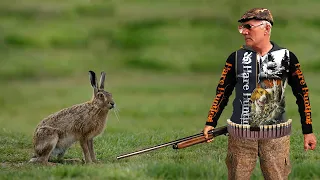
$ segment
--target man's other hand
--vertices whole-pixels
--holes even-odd
[[[310,150],[314,150],[316,146],[316,138],[314,134],[312,133],[310,134],[304,134],[304,147],[305,151],[308,151],[310,148]]]
[[[205,140],[206,138],[208,143],[213,141],[213,137],[212,139],[208,139],[208,131],[212,130],[213,128],[214,130],[214,127],[206,125],[203,130],[203,131],[205,138]]]

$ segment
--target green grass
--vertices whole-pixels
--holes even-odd
[[[109,90],[114,93],[114,97],[120,110],[120,117],[119,122],[113,113],[110,114],[105,132],[100,136],[96,138],[95,144],[97,156],[102,162],[98,165],[61,165],[57,167],[42,167],[26,164],[32,153],[32,133],[35,126],[41,118],[61,108],[90,99],[91,91],[88,78],[84,75],[74,79],[63,79],[47,81],[43,80],[35,82],[14,82],[5,90],[15,95],[2,97],[3,110],[0,123],[1,129],[1,149],[2,173],[4,178],[34,178],[38,179],[46,177],[61,178],[74,178],[85,179],[90,177],[100,179],[108,178],[121,179],[125,178],[134,179],[207,179],[214,177],[226,179],[226,169],[224,161],[226,153],[226,137],[222,136],[216,139],[213,143],[196,145],[186,149],[174,150],[170,147],[120,160],[116,160],[117,155],[162,143],[198,133],[203,127],[207,111],[211,102],[216,76],[206,75],[192,75],[174,76],[165,74],[161,76],[158,74],[145,76],[139,73],[125,73],[120,76],[116,74],[109,74],[107,81]],[[287,93],[287,101],[289,105],[287,109],[288,115],[294,119],[294,129],[292,137],[291,156],[293,167],[292,177],[301,178],[305,176],[319,178],[320,174],[316,170],[319,165],[319,151],[303,153],[303,146],[301,130],[299,124],[299,116],[296,111],[296,106],[292,105],[295,101],[288,88]],[[313,74],[306,74],[310,84],[310,89],[314,92],[311,96],[313,105],[319,103],[320,89],[315,85],[317,80]],[[81,150],[78,142],[66,153],[66,158],[81,158]],[[223,125],[231,112],[232,107],[228,106],[222,116],[218,126]],[[258,178],[262,175],[257,166],[253,176]],[[319,118],[319,113],[315,111],[313,115],[314,119]],[[318,131],[319,123],[315,121],[314,130]]]
[[[149,1],[145,0],[125,1],[90,0],[86,1],[38,0],[23,0],[11,1],[5,0],[0,2],[0,160],[0,179],[166,179],[226,179],[227,172],[224,160],[226,155],[227,137],[222,136],[209,144],[202,144],[179,150],[174,150],[170,147],[116,161],[117,155],[162,143],[198,133],[202,130],[215,93],[215,89],[226,58],[233,51],[239,48],[243,39],[237,32],[237,20],[248,7],[262,6],[270,8],[274,14],[275,22],[272,33],[272,39],[280,45],[289,48],[298,56],[310,90],[311,104],[313,109],[314,131],[319,140],[320,123],[316,120],[320,118],[317,105],[320,101],[320,87],[317,83],[320,69],[320,56],[318,52],[320,33],[320,17],[318,11],[320,4],[317,0],[301,1],[254,1],[250,0],[238,2],[230,0],[224,1],[205,0],[201,1]],[[105,132],[95,139],[95,149],[101,164],[83,165],[59,165],[55,167],[45,167],[27,164],[32,154],[32,136],[34,128],[41,119],[58,110],[90,99],[92,91],[88,76],[88,70],[107,71],[107,89],[112,92],[120,112],[119,122],[112,111],[109,116]],[[291,137],[291,150],[292,172],[289,179],[320,179],[319,148],[314,151],[303,152],[303,141],[297,109],[290,87],[287,87],[287,113],[294,121],[293,133]],[[224,125],[232,112],[233,94],[228,105],[220,118],[218,126]],[[77,142],[66,154],[66,158],[82,158],[81,147]],[[252,175],[253,179],[263,179],[257,161],[257,166]]]

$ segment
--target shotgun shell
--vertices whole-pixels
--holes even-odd
[[[263,126],[261,125],[258,127],[260,128],[259,135],[259,139],[263,138]]]
[[[252,128],[250,128],[250,138],[255,138],[255,131],[252,130]]]
[[[236,124],[236,136],[239,137],[240,136],[239,133],[240,135],[239,128],[239,124]]]
[[[268,126],[266,125],[262,126],[264,127],[264,131],[263,138],[268,138]]]
[[[281,134],[281,138],[284,134],[284,123],[281,123],[281,128],[280,132]]]
[[[272,138],[276,138],[276,125],[272,125],[272,130],[273,128],[272,133]]]
[[[243,137],[246,138],[247,136],[247,125],[243,125],[242,128],[243,126]]]
[[[286,132],[287,134],[287,129],[288,123],[286,121],[284,124],[284,134],[282,135],[286,136],[287,135]]]
[[[272,133],[273,129],[272,130],[272,125],[268,125],[268,138],[271,138],[272,137]]]
[[[247,125],[246,128],[247,133],[246,137],[249,138],[250,138],[250,125]]]
[[[239,132],[240,137],[243,137],[243,125],[240,124],[239,127],[239,131],[240,133]]]
[[[288,132],[288,122],[285,122],[285,128],[284,135],[286,136]]]
[[[235,137],[236,136],[235,129],[235,123],[232,122],[231,125],[232,129],[232,133]]]
[[[280,137],[280,124],[277,124],[277,138]]]

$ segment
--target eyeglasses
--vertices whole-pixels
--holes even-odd
[[[244,29],[248,29],[249,30],[255,27],[257,27],[263,25],[263,23],[257,25],[243,24],[238,26],[238,29],[240,33],[242,33]]]

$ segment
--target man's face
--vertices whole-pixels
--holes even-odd
[[[244,36],[245,40],[245,44],[250,47],[254,46],[258,44],[266,37],[267,37],[265,33],[266,31],[266,29],[261,27],[264,27],[263,21],[255,20],[250,20],[241,24],[240,24],[238,28],[240,33]]]

